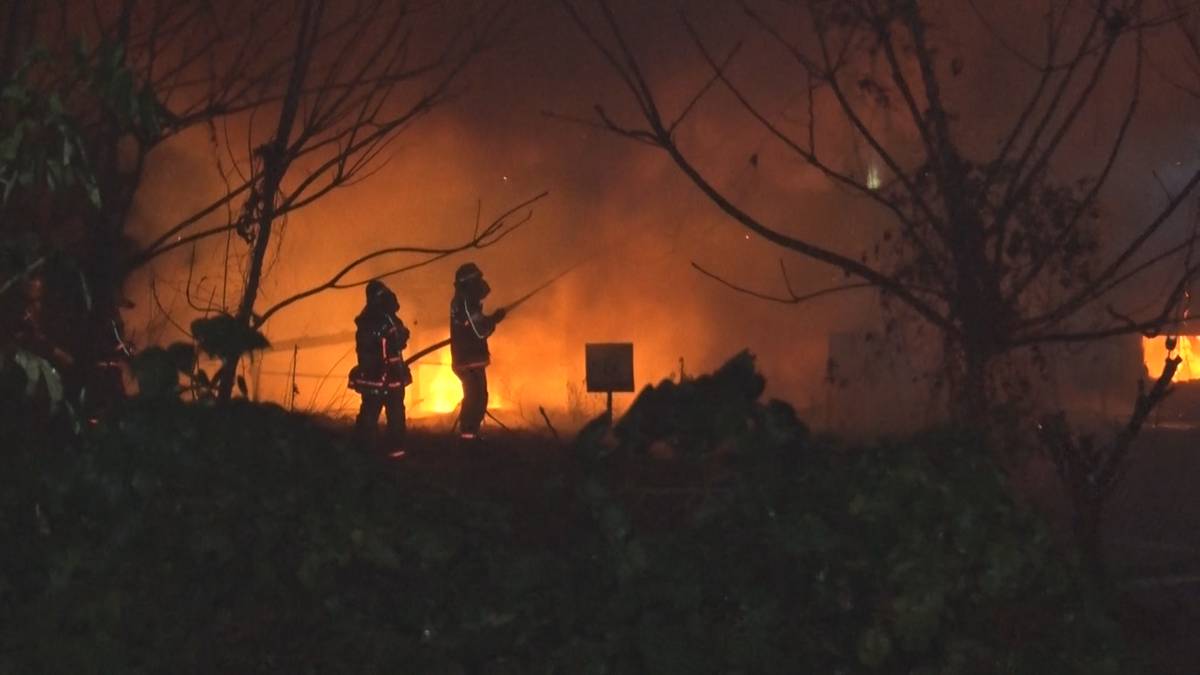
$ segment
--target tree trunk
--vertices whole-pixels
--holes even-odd
[[[954,422],[978,431],[985,431],[989,429],[990,393],[993,367],[996,355],[989,347],[985,339],[968,334],[961,341],[957,347],[959,351],[959,378],[952,390],[951,415]]]
[[[264,202],[258,224],[242,299],[235,317],[240,324],[253,325],[253,308],[261,283],[261,278],[275,215],[274,198],[277,193],[282,176],[280,169],[268,168],[263,182]],[[223,362],[219,371],[218,396],[220,400],[230,400],[236,380],[239,360]]]
[[[991,358],[985,349],[974,348],[967,351],[966,358],[967,362],[966,375],[966,402],[968,407],[969,421],[986,427],[987,422],[990,381],[990,373]]]
[[[256,301],[277,207],[276,200],[281,184],[292,160],[289,150],[290,139],[299,111],[300,98],[319,31],[320,17],[325,0],[308,0],[304,5],[299,27],[297,42],[287,89],[282,105],[276,132],[271,142],[261,148],[262,179],[258,198],[260,202],[250,264],[241,300],[235,317],[238,322],[256,328],[253,309]],[[222,363],[218,377],[218,400],[230,400],[235,383],[239,357]]]
[[[1103,503],[1089,495],[1075,499],[1072,526],[1074,537],[1080,551],[1082,564],[1085,571],[1094,582],[1104,583],[1107,577],[1103,557],[1102,537],[1103,513]]]
[[[105,112],[100,124],[103,130],[91,151],[96,186],[100,195],[99,210],[85,232],[87,243],[79,261],[88,285],[93,305],[86,319],[86,328],[80,335],[79,363],[85,368],[95,368],[99,362],[112,358],[109,339],[113,327],[120,324],[125,287],[131,272],[130,261],[131,246],[124,229],[141,179],[143,163],[148,151],[139,133],[132,156],[122,146],[129,133],[112,110]],[[124,0],[117,28],[116,40],[125,47],[129,45],[134,0]],[[122,55],[122,65],[130,67],[128,50]]]

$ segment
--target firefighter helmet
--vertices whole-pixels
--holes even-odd
[[[471,281],[482,277],[482,272],[478,266],[471,261],[460,266],[455,273],[455,284],[460,286]]]
[[[368,306],[377,307],[390,312],[398,311],[399,307],[398,300],[393,292],[382,282],[376,279],[367,283],[366,290],[366,298]]]
[[[460,293],[474,301],[479,301],[487,297],[491,289],[483,277],[483,273],[475,263],[465,263],[456,270],[454,285],[456,292]]]

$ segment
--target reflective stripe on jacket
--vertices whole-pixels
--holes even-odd
[[[488,337],[495,331],[495,322],[483,313],[482,302],[475,302],[456,294],[450,305],[450,341],[452,366],[457,369],[485,366],[490,363],[490,353],[488,345]]]
[[[395,315],[372,311],[368,307],[356,319],[356,350],[358,365],[351,370],[349,387],[359,392],[379,392],[405,387],[412,383],[411,371],[403,362],[401,355],[411,333]]]

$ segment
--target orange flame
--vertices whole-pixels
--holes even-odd
[[[463,394],[461,382],[448,364],[426,364],[415,368],[414,386],[409,387],[407,407],[411,416],[418,417],[453,413],[460,404]],[[504,399],[496,391],[489,391],[489,409],[502,409],[507,407]]]
[[[1166,344],[1168,337],[1155,338],[1143,337],[1143,346],[1144,360],[1148,373],[1153,380],[1159,378],[1164,370],[1166,358],[1178,355],[1182,360],[1172,380],[1174,382],[1182,382],[1200,379],[1200,336],[1190,336],[1178,335],[1175,350],[1168,350]],[[1190,307],[1190,289],[1184,289],[1184,299],[1181,316],[1183,324],[1188,320]]]
[[[1153,338],[1143,337],[1143,346],[1144,362],[1150,379],[1157,379],[1163,372],[1165,361],[1168,356],[1180,356],[1182,360],[1173,379],[1174,383],[1200,379],[1200,336],[1178,336],[1178,341],[1175,351],[1171,352],[1167,349],[1165,336]]]
[[[460,381],[449,366],[436,366],[425,369],[424,375],[433,375],[417,392],[419,399],[416,407],[417,413],[436,414],[452,413],[462,400],[462,389]]]

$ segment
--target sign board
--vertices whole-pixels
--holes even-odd
[[[586,380],[586,388],[588,392],[635,392],[633,369],[633,343],[591,343],[585,344]]]

